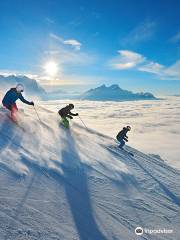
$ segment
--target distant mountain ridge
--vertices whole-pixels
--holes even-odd
[[[26,76],[22,75],[16,75],[18,76],[12,75],[7,76],[1,75],[0,74],[0,78],[1,86],[3,86],[3,88],[10,88],[15,87],[17,83],[20,83],[24,85],[25,86],[26,94],[29,95],[36,95],[42,97],[44,97],[46,95],[46,91],[41,87],[35,79],[32,79]]]
[[[104,84],[98,87],[87,91],[80,96],[81,99],[86,100],[106,101],[119,101],[138,100],[147,100],[156,99],[156,97],[151,93],[147,92],[143,93],[144,92],[138,93],[134,93],[131,91],[125,90],[119,87],[119,85],[115,84],[112,85],[108,87]]]
[[[80,94],[75,94],[69,93],[60,89],[51,92],[47,92],[40,86],[36,80],[23,75],[10,75],[8,76],[0,75],[1,89],[3,91],[16,86],[17,83],[22,83],[25,87],[25,93],[28,97],[28,95],[32,95],[37,96],[45,100],[64,99],[79,99],[84,100],[105,101],[120,101],[141,100],[152,100],[157,99],[153,94],[148,92],[144,93],[134,93],[131,91],[125,90],[119,87],[119,85],[115,84],[112,85],[108,87],[104,84],[96,88],[91,89],[79,95]]]

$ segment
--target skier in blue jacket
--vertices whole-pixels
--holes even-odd
[[[32,102],[27,101],[23,96],[22,93],[24,90],[24,88],[22,84],[17,84],[16,88],[12,88],[8,91],[7,92],[4,97],[2,101],[3,106],[9,110],[11,111],[11,119],[16,122],[17,122],[16,116],[18,109],[17,104],[16,106],[16,102],[19,98],[23,103],[30,105],[33,105],[34,107],[34,102],[30,101]]]

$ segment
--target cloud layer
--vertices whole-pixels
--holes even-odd
[[[147,153],[160,155],[161,157],[171,165],[180,169],[180,160],[179,162],[180,150],[179,146],[180,138],[180,122],[179,118],[180,114],[180,97],[173,97],[164,100],[144,101],[114,102],[79,101],[74,101],[75,109],[81,116],[87,126],[100,132],[115,138],[119,130],[121,130],[123,126],[130,125],[133,129],[129,134],[129,145]],[[58,101],[57,106],[68,104],[68,100]],[[77,117],[72,121],[80,121]],[[57,111],[56,107],[54,110]]]
[[[56,40],[65,45],[69,45],[71,46],[76,50],[80,50],[82,44],[78,41],[74,39],[71,39],[65,40],[61,37],[53,33],[50,33],[49,35],[51,38]]]
[[[152,61],[148,59],[144,56],[143,55],[136,52],[125,50],[119,50],[118,52],[118,56],[114,57],[109,63],[110,67],[114,69],[121,70],[133,69],[137,71],[151,73],[156,75],[161,78],[159,79],[176,80],[180,80],[180,60],[178,60],[174,63],[172,65],[168,66],[163,65],[157,62]]]
[[[129,144],[139,149],[148,153],[153,153],[159,155],[171,164],[179,168],[180,168],[179,155],[180,157],[180,151],[178,143],[180,142],[180,123],[179,119],[180,111],[180,98],[171,98],[171,99],[156,101],[140,101],[115,103],[99,103],[95,102],[88,105],[86,111],[88,108],[88,113],[83,111],[84,107],[89,103],[84,103],[84,106],[80,106],[80,110],[82,107],[82,115],[87,125],[113,137],[115,137],[117,133],[123,126],[128,125],[132,125],[132,130],[129,136]],[[96,109],[96,112],[93,110]]]
[[[126,50],[118,50],[119,56],[115,57],[110,63],[112,68],[122,70],[133,68],[140,64],[140,63],[144,62],[145,58],[142,55],[135,52],[130,51]]]

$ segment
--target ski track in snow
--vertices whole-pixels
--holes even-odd
[[[54,106],[46,111],[46,105],[37,109],[42,122],[39,122],[32,108],[26,107],[24,113],[20,112],[19,121],[26,130],[25,132],[11,122],[6,115],[7,111],[0,109],[0,220],[0,240],[57,240],[90,240],[131,240],[138,239],[133,230],[138,226],[145,227],[151,229],[165,228],[174,230],[173,234],[159,234],[153,235],[143,234],[140,239],[153,240],[180,240],[180,235],[178,228],[180,221],[180,200],[179,196],[180,184],[180,175],[178,170],[171,167],[158,157],[147,155],[130,147],[126,147],[127,151],[134,153],[134,157],[118,149],[113,139],[91,129],[87,129],[72,121],[70,131],[59,126],[58,116],[54,111]]]

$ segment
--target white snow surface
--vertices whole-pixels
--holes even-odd
[[[112,138],[92,129],[86,128],[75,120],[71,122],[71,126],[69,130],[63,128],[59,123],[59,118],[53,106],[48,105],[48,111],[46,105],[36,107],[42,122],[39,122],[33,107],[23,105],[24,111],[19,110],[19,121],[26,131],[13,124],[7,115],[8,111],[0,109],[0,236],[0,240],[110,240],[130,240],[139,239],[154,240],[167,239],[176,240],[180,239],[179,225],[180,221],[179,207],[180,203],[179,195],[180,191],[180,176],[179,171],[166,164],[160,157],[147,155],[127,146],[126,150],[134,153],[134,158],[126,152],[118,149],[115,142]],[[139,238],[134,231],[137,226],[149,229],[173,229],[173,234],[144,234]]]

